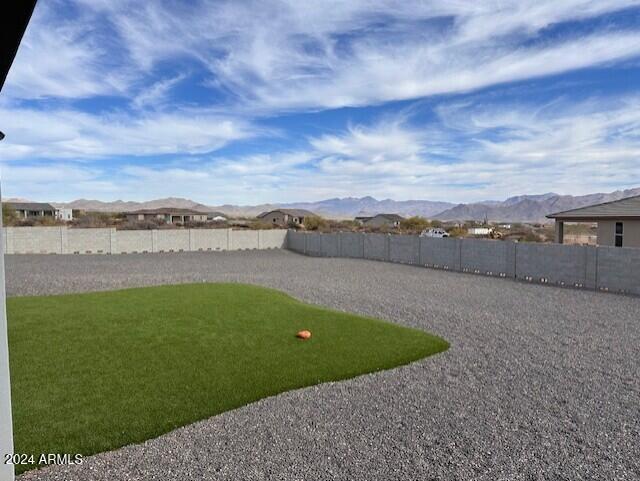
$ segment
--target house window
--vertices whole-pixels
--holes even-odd
[[[615,246],[618,247],[622,247],[623,245],[623,223],[621,222],[616,222],[615,227]]]

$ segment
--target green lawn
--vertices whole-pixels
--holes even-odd
[[[281,392],[328,381],[333,381],[398,366],[448,349],[447,342],[432,335],[379,320],[323,309],[300,302],[278,291],[242,284],[187,284],[74,295],[8,298],[10,358],[16,453],[80,453],[87,455],[150,439],[182,426]],[[297,339],[294,334],[301,329],[310,329],[314,335],[308,342]]]

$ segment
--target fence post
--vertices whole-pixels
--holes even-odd
[[[454,270],[460,272],[462,271],[462,245],[463,239],[459,238],[454,239],[457,243],[457,256],[454,267]]]
[[[594,246],[584,246],[585,252],[585,284],[584,284],[586,288],[596,290],[597,288],[597,248]]]
[[[232,230],[233,229],[229,228],[227,230],[227,250],[232,250],[233,239],[232,236]]]
[[[387,234],[386,243],[386,256],[385,260],[387,261],[391,261],[391,251],[390,253],[391,245],[391,234]]]
[[[60,229],[60,248],[59,253],[62,254],[67,254],[69,253],[68,242],[68,231],[66,226],[61,226]]]

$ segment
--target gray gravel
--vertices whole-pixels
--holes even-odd
[[[56,293],[194,281],[242,281],[278,288],[306,301],[374,316],[437,333],[452,342],[450,351],[397,369],[282,394],[168,433],[145,443],[90,457],[82,465],[50,467],[22,475],[21,480],[307,480],[577,480],[581,479],[640,480],[640,298],[525,284],[511,281],[371,261],[310,258],[284,251],[191,253],[108,256],[7,256],[7,288],[10,295]]]

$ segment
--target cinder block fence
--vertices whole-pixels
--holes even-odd
[[[58,226],[54,227],[8,227],[3,229],[3,240],[6,254],[111,254],[195,251],[210,251],[252,249],[285,248],[287,231],[283,229],[275,230],[192,229],[132,230],[117,230],[113,228],[95,228],[77,229]]]
[[[421,266],[470,273],[516,279],[532,282],[640,295],[640,249],[549,244],[522,243],[474,239],[430,238],[416,236],[354,233],[339,233],[325,234],[296,232],[291,230],[287,238],[287,248],[309,256],[360,258]]]

